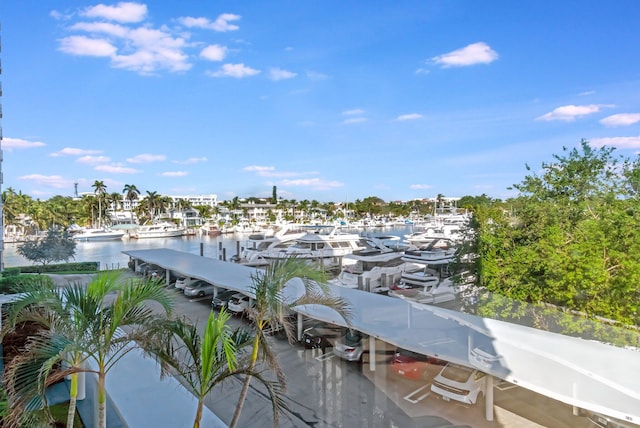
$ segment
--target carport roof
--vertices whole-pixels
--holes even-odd
[[[354,316],[350,323],[353,328],[393,345],[472,367],[541,394],[572,405],[638,424],[640,420],[640,353],[635,351],[495,320],[357,290],[329,285],[334,295],[341,296],[352,304]],[[252,275],[256,272],[255,268],[167,249],[123,251],[129,256],[192,277],[204,280],[218,286],[251,295]],[[334,310],[316,306],[296,307],[298,312],[311,317],[344,325],[346,324]]]

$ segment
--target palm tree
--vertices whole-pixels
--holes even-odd
[[[317,269],[314,265],[310,265],[303,260],[292,257],[277,260],[263,271],[257,271],[251,276],[252,282],[252,290],[255,295],[255,305],[247,310],[248,317],[252,322],[256,333],[253,342],[249,366],[250,371],[254,370],[259,357],[275,372],[284,390],[285,386],[285,378],[276,358],[273,354],[267,341],[265,330],[269,327],[282,328],[291,342],[295,340],[295,328],[290,318],[292,308],[305,305],[321,305],[334,309],[349,323],[352,315],[349,305],[344,299],[331,295],[327,286],[325,273]],[[233,417],[229,427],[233,428],[237,426],[251,380],[251,375],[247,375],[245,379]],[[285,287],[293,278],[300,278],[304,286],[302,296],[292,299],[285,296]]]
[[[103,196],[106,191],[106,186],[103,181],[96,180],[92,186],[94,189],[94,193],[97,195],[98,199],[98,203],[99,207],[98,212],[99,217],[98,218],[98,228],[102,227],[101,226],[102,209],[101,202],[103,198]]]
[[[198,400],[198,404],[193,427],[200,428],[205,399],[212,390],[230,377],[241,374],[250,374],[258,379],[265,385],[274,405],[274,415],[285,406],[277,383],[265,381],[259,373],[250,371],[243,364],[238,365],[243,359],[240,354],[243,348],[251,343],[251,335],[243,328],[230,329],[228,323],[230,316],[223,308],[217,317],[211,311],[202,337],[198,334],[197,327],[180,319],[159,323],[155,332],[160,337],[147,336],[152,338],[150,346],[146,350],[155,356],[161,365],[163,376],[170,374],[172,370],[181,376]]]
[[[71,405],[75,406],[77,390],[77,374],[83,372],[95,373],[98,378],[98,419],[100,428],[106,428],[106,402],[105,379],[108,372],[124,355],[136,347],[136,341],[148,340],[148,334],[160,316],[146,304],[152,302],[158,303],[166,315],[170,313],[174,304],[171,295],[156,283],[151,281],[143,282],[134,278],[125,280],[120,272],[113,271],[99,274],[85,287],[80,284],[69,284],[61,288],[41,285],[27,288],[24,295],[12,306],[8,324],[15,326],[18,321],[34,320],[49,328],[31,340],[24,353],[8,365],[6,375],[9,400],[12,405],[14,418],[24,411],[33,408],[38,396],[44,398],[46,387],[66,376],[71,376]],[[65,362],[68,367],[58,371],[53,370],[56,364]],[[93,370],[84,365],[90,359],[97,368]]]

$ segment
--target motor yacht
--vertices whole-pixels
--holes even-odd
[[[185,228],[177,226],[172,223],[156,223],[156,224],[140,226],[135,232],[132,237],[139,239],[148,238],[157,238],[178,237],[183,235],[185,231]]]
[[[106,241],[122,239],[125,234],[125,232],[121,230],[112,230],[104,228],[87,228],[75,233],[72,237],[73,240],[78,241],[86,241],[84,242],[93,241]]]

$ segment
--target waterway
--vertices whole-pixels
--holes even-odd
[[[101,269],[114,269],[126,267],[130,258],[122,251],[166,248],[222,260],[223,258],[227,260],[238,253],[238,249],[246,245],[249,234],[241,234],[234,233],[211,237],[204,235],[196,235],[168,238],[131,239],[97,242],[77,242],[74,261],[80,262],[89,261],[99,261]],[[5,267],[23,266],[33,264],[17,254],[17,243],[5,243],[3,258]],[[405,234],[411,233],[411,227],[378,228],[367,230],[373,232],[379,232],[403,238]]]

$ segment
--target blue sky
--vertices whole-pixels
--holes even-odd
[[[534,169],[585,137],[596,146],[615,146],[618,154],[634,158],[640,147],[640,4],[636,1],[377,1],[182,1],[115,2],[22,0],[1,2],[0,17],[2,25],[3,185],[44,200],[55,195],[73,195],[75,182],[79,192],[91,192],[94,180],[103,180],[109,192],[121,192],[126,183],[163,194],[217,194],[220,199],[271,195],[274,184],[281,198],[338,202],[376,196],[388,201],[429,197],[485,194],[502,199],[513,195],[507,188],[525,178],[527,163]]]

